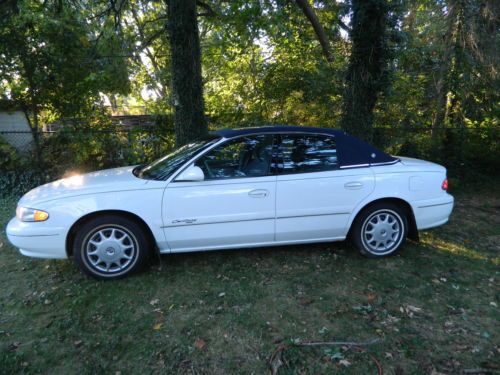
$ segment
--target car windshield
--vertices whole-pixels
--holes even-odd
[[[173,174],[177,169],[179,167],[194,156],[198,152],[208,147],[218,141],[221,138],[216,136],[214,137],[208,137],[185,145],[173,152],[147,165],[138,167],[134,172],[137,177],[145,179],[158,180],[165,180]]]

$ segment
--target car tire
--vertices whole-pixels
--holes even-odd
[[[393,255],[399,251],[405,242],[408,230],[408,218],[403,208],[391,203],[380,202],[372,205],[361,211],[356,218],[353,224],[351,235],[353,243],[358,249],[362,255],[371,258],[379,258]]]
[[[118,215],[105,215],[93,219],[85,223],[77,232],[75,238],[73,252],[78,267],[86,274],[94,278],[102,280],[109,280],[123,278],[141,269],[148,259],[150,244],[143,227],[133,220]]]

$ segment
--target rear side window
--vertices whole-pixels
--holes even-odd
[[[278,166],[281,173],[285,174],[319,172],[335,170],[339,168],[335,138],[331,136],[316,134],[290,134],[290,135],[281,135],[280,150],[278,157]]]

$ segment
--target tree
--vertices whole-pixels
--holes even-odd
[[[208,130],[207,122],[204,112],[203,89],[201,70],[201,53],[197,17],[197,9],[196,0],[168,0],[168,29],[170,41],[172,84],[172,98],[174,109],[174,124],[177,146],[182,145],[194,139],[204,136]]]
[[[35,151],[39,151],[39,132],[41,128],[41,118],[72,116],[81,116],[92,111],[94,106],[99,100],[99,92],[107,92],[126,93],[128,89],[128,73],[125,62],[115,59],[101,58],[102,52],[112,54],[115,43],[112,31],[105,27],[101,28],[102,33],[97,37],[84,18],[85,14],[61,1],[36,2],[24,0],[11,0],[0,5],[1,12],[4,16],[0,20],[0,82],[1,95],[23,109],[34,137]]]
[[[386,0],[352,0],[352,28],[350,35],[352,45],[350,58],[346,78],[346,88],[343,96],[343,112],[341,122],[341,127],[351,134],[370,142],[372,138],[372,130],[374,118],[373,111],[379,94],[387,82],[386,68],[389,55],[388,53],[386,27],[388,19],[389,7]]]
[[[442,39],[441,54],[435,80],[435,94],[437,106],[432,121],[433,134],[436,138],[440,130],[452,121],[451,116],[456,117],[455,126],[463,126],[463,120],[471,110],[471,103],[477,102],[473,98],[473,86],[486,80],[488,85],[499,80],[496,69],[500,58],[495,47],[499,23],[498,18],[498,6],[492,1],[448,0],[443,17],[446,24],[446,32]],[[474,103],[472,107],[478,107]]]

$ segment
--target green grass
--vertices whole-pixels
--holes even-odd
[[[0,237],[0,373],[5,374],[132,374],[201,374],[268,373],[268,360],[277,346],[295,339],[323,341],[341,340],[358,341],[379,337],[383,342],[361,349],[342,347],[287,347],[283,353],[284,364],[278,374],[328,373],[377,374],[377,360],[386,374],[430,374],[434,371],[449,374],[459,374],[465,369],[485,368],[492,373],[499,370],[498,304],[498,255],[500,248],[500,195],[484,191],[457,194],[457,205],[449,225],[422,234],[420,244],[408,243],[401,254],[381,261],[362,258],[346,243],[323,244],[164,256],[141,274],[117,282],[97,282],[80,274],[73,262],[36,260],[24,257],[8,244],[3,232]],[[14,211],[15,200],[0,200],[0,223],[3,228]],[[423,310],[411,313],[412,306]]]

